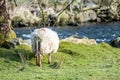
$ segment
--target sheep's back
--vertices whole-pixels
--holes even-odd
[[[55,53],[57,50],[59,46],[59,39],[57,33],[51,30],[46,30],[46,32],[43,32],[45,35],[44,34],[41,42],[41,47],[42,49],[39,50],[43,50],[43,52],[44,54]],[[42,52],[42,51],[41,52]]]

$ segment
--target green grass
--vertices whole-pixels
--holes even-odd
[[[119,73],[120,75],[120,49],[118,48],[114,48],[109,45],[105,43],[94,45],[75,44],[67,42],[62,42],[60,45],[60,47],[57,53],[52,55],[52,62],[51,64],[47,64],[47,59],[48,55],[44,56],[42,63],[42,67],[39,67],[35,66],[35,58],[30,48],[27,46],[21,45],[23,46],[18,46],[14,49],[9,50],[7,49],[0,48],[0,80],[119,80],[120,78]]]

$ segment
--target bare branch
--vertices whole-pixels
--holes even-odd
[[[45,20],[43,8],[42,8],[39,0],[37,0],[38,2],[39,7],[41,11],[43,24],[43,27],[45,27]]]
[[[16,0],[14,0],[14,3],[17,8],[17,5]]]
[[[56,16],[58,16],[64,12],[75,0],[72,0],[61,12]]]

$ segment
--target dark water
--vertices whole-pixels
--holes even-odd
[[[99,42],[103,42],[103,41],[108,43],[112,40],[120,36],[120,22],[113,22],[109,23],[101,23],[97,24],[99,23],[95,24],[97,23],[92,24],[94,23],[90,24],[85,24],[81,25],[78,27],[68,27],[70,26],[62,27],[51,27],[51,29],[57,32],[59,36],[59,38],[63,39],[64,38],[74,35],[79,35],[77,36],[81,38],[83,37],[87,37],[91,39],[95,39],[99,44]],[[29,39],[30,37],[31,30],[32,31],[35,29],[31,28],[33,29],[27,28],[15,28],[15,31],[17,35],[17,37],[22,37],[24,39]]]

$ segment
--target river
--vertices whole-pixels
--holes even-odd
[[[58,33],[60,39],[64,39],[65,38],[73,35],[77,35],[79,38],[88,37],[90,39],[95,39],[98,43],[102,42],[106,42],[108,43],[112,40],[120,36],[120,22],[111,22],[109,23],[94,23],[80,24],[82,25],[75,27],[77,26],[71,26],[73,27],[68,26],[60,27],[50,27],[50,28]],[[17,37],[20,37],[24,39],[30,39],[31,35],[30,37],[31,32],[36,28],[31,28],[25,27],[23,28],[15,28],[15,31],[17,35]]]

